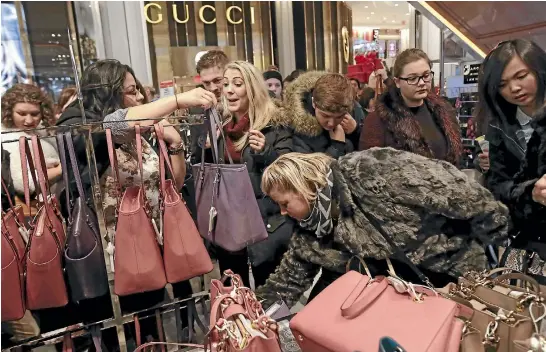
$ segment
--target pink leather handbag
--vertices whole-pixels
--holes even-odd
[[[462,315],[468,317],[473,313],[468,308],[442,297],[436,291],[424,286],[410,284],[396,277],[377,277],[372,279],[355,271],[350,271],[334,282],[322,292],[291,320],[290,327],[299,345],[303,352],[378,352],[380,338],[387,336],[393,338],[408,352],[458,352],[463,328],[463,322],[455,317]]]

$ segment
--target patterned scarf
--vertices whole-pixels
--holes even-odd
[[[233,118],[229,123],[224,126],[224,131],[226,134],[226,142],[227,148],[225,151],[225,160],[229,160],[228,153],[232,158],[235,163],[240,163],[242,156],[242,150],[236,150],[234,143],[234,141],[238,140],[243,137],[245,133],[249,130],[250,126],[250,120],[248,114],[246,114],[236,122]]]
[[[319,239],[330,234],[333,229],[333,223],[331,211],[332,209],[332,197],[333,175],[332,171],[330,168],[327,175],[327,182],[326,186],[320,189],[317,189],[317,197],[314,203],[313,208],[309,217],[299,222],[299,224],[304,230],[314,231],[316,235]]]

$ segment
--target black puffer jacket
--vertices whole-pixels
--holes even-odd
[[[546,207],[532,200],[532,191],[539,178],[546,174],[546,110],[542,109],[537,115],[532,124],[534,132],[528,143],[524,146],[524,141],[519,139],[516,134],[521,128],[515,117],[510,120],[499,123],[493,123],[489,125],[486,138],[490,143],[490,169],[486,175],[486,185],[498,199],[508,206],[510,211],[513,225],[511,235],[516,238],[512,245],[517,247],[530,249],[546,257],[546,248],[544,247],[540,250],[536,248],[539,243],[546,247]]]
[[[336,159],[355,150],[351,140],[358,140],[360,132],[360,126],[350,135],[346,136],[346,142],[335,141],[330,138],[329,132],[323,129],[316,119],[314,109],[312,105],[312,92],[318,79],[328,72],[312,71],[303,74],[290,84],[284,93],[283,110],[284,119],[294,131],[293,139],[294,151],[304,153],[325,153]]]
[[[259,265],[265,262],[271,262],[276,258],[280,258],[287,249],[292,234],[293,226],[293,220],[288,217],[281,215],[279,206],[268,197],[264,195],[261,189],[261,179],[265,168],[281,155],[293,151],[292,134],[290,128],[285,127],[280,120],[281,115],[279,114],[273,117],[269,125],[261,130],[266,139],[265,147],[264,151],[260,153],[255,153],[247,144],[242,151],[242,163],[246,164],[256,198],[269,235],[267,240],[257,243],[249,247],[249,254],[250,260],[253,266]],[[224,156],[224,144],[220,137],[218,144],[219,163],[226,163]],[[213,160],[208,150],[204,159],[209,162]],[[200,157],[196,156],[197,162],[200,162]],[[200,156],[200,152],[196,153]]]

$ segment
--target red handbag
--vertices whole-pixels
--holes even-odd
[[[157,290],[165,287],[167,280],[159,246],[151,219],[149,208],[146,200],[143,176],[143,167],[142,144],[140,126],[135,126],[137,154],[141,181],[140,186],[131,186],[127,188],[121,198],[121,186],[119,182],[119,173],[117,159],[110,128],[106,130],[109,157],[117,193],[116,197],[117,203],[117,220],[115,236],[115,247],[114,262],[115,266],[114,281],[114,290],[117,295],[122,296]]]
[[[2,281],[1,290],[2,297],[1,312],[1,322],[7,321],[18,320],[24,317],[26,309],[24,294],[24,271],[22,263],[22,259],[25,251],[25,244],[19,231],[20,225],[24,230],[24,219],[21,207],[14,208],[7,188],[2,179],[2,187],[5,189],[11,209],[7,212],[2,214],[2,224],[1,229],[2,233],[1,256],[1,277]]]
[[[174,178],[174,174],[165,143],[163,139],[163,126],[155,123],[155,130],[159,145],[160,153],[160,183],[162,222],[161,226],[164,240],[163,257],[167,280],[171,283],[179,282],[211,272],[213,268],[212,262],[197,228],[190,214],[172,180],[166,180],[165,169],[165,163]]]
[[[28,309],[34,310],[66,306],[68,298],[63,268],[63,253],[66,237],[63,222],[56,199],[50,195],[49,184],[46,171],[45,160],[40,142],[37,136],[32,137],[33,156],[34,162],[32,162],[31,154],[25,137],[19,138],[20,146],[22,173],[24,185],[25,201],[30,210],[30,198],[27,162],[30,166],[31,174],[35,183],[35,188],[41,197],[41,206],[31,224],[32,229],[29,237],[28,248],[24,260],[26,276],[26,301]],[[38,185],[34,176],[34,169],[38,172]]]

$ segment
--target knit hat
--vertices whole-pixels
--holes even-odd
[[[281,88],[283,85],[283,79],[281,73],[277,71],[267,71],[263,73],[264,80],[268,81],[266,80],[273,78],[279,80],[281,83]]]

